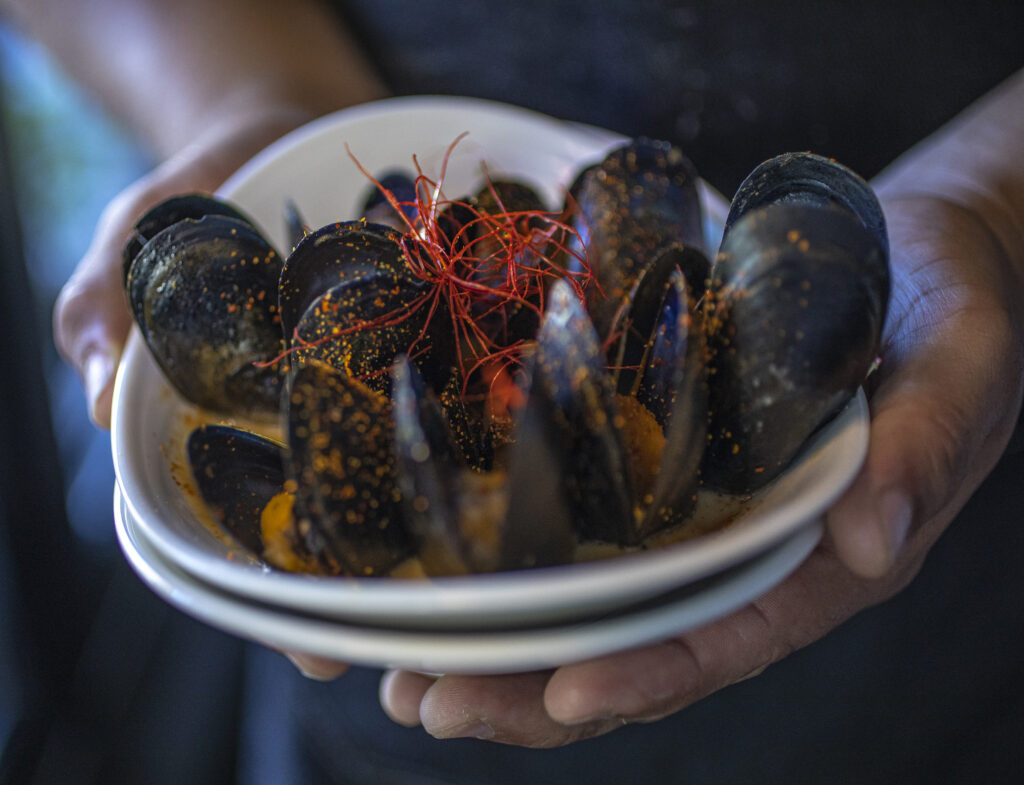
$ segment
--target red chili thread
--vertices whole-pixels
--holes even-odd
[[[469,202],[447,199],[442,190],[453,149],[468,134],[462,133],[447,147],[437,181],[425,175],[415,154],[414,202],[401,202],[360,164],[346,143],[346,152],[363,175],[378,189],[408,228],[400,240],[410,273],[429,286],[430,292],[407,306],[355,325],[337,334],[398,324],[431,301],[424,327],[410,347],[410,352],[424,339],[442,299],[451,315],[455,352],[463,377],[462,393],[465,397],[470,378],[475,372],[495,362],[506,373],[519,366],[525,341],[519,340],[505,346],[499,338],[506,333],[510,315],[515,307],[528,308],[540,317],[543,313],[546,284],[557,278],[566,280],[584,303],[587,286],[596,283],[586,259],[577,233],[558,212],[529,210],[507,211],[489,176],[485,179],[498,207],[494,212],[483,212]],[[439,219],[444,211],[457,206],[470,217],[449,236]],[[581,270],[569,271],[559,264],[559,257],[574,256]],[[486,323],[491,316],[500,318],[501,329],[496,331]],[[414,214],[411,219],[403,209],[412,207]],[[490,374],[489,386],[499,374]]]
[[[401,202],[364,168],[345,143],[346,152],[361,173],[378,189],[408,229],[400,239],[409,272],[429,286],[428,292],[406,305],[372,319],[362,320],[314,340],[303,339],[295,328],[292,347],[269,361],[256,363],[260,368],[276,364],[293,352],[320,345],[358,331],[396,326],[428,306],[422,329],[406,351],[411,356],[419,356],[430,349],[422,343],[443,300],[452,318],[453,336],[458,365],[463,375],[461,394],[466,397],[471,376],[490,366],[493,372],[486,373],[488,392],[502,373],[511,378],[521,365],[522,349],[529,343],[522,339],[503,345],[499,337],[506,334],[511,310],[517,306],[531,310],[539,317],[543,315],[546,284],[555,279],[567,280],[581,302],[585,302],[587,286],[598,286],[585,256],[579,234],[559,212],[530,210],[508,211],[488,175],[485,180],[499,210],[487,213],[467,201],[447,200],[442,191],[451,154],[468,132],[462,133],[447,147],[437,181],[425,175],[415,154],[414,202]],[[446,209],[457,207],[470,216],[450,237],[438,219]],[[575,257],[580,270],[568,270],[559,264],[559,257]],[[500,318],[500,330],[483,326],[493,316]],[[363,379],[386,373],[387,369],[364,375]],[[405,207],[413,207],[414,217],[407,216]]]

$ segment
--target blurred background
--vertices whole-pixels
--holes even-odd
[[[152,164],[105,112],[80,91],[41,48],[0,23],[0,344],[2,351],[0,438],[0,783],[228,782],[232,777],[242,644],[188,619],[152,595],[131,572],[116,545],[112,520],[113,473],[108,433],[91,426],[79,381],[53,349],[50,321],[55,296],[85,250],[104,204]]]

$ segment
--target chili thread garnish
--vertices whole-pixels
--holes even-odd
[[[410,349],[426,338],[428,326],[442,306],[450,316],[457,364],[463,375],[462,395],[468,395],[469,379],[480,370],[490,367],[488,386],[501,376],[494,368],[513,376],[522,359],[522,352],[529,340],[519,339],[508,342],[509,319],[521,308],[542,317],[547,284],[558,278],[568,281],[581,301],[585,301],[587,287],[594,282],[577,231],[555,210],[508,210],[485,168],[485,183],[498,209],[486,212],[469,201],[447,199],[443,190],[451,155],[467,133],[461,133],[446,149],[437,180],[427,177],[415,155],[414,201],[400,201],[365,169],[346,144],[346,152],[363,175],[380,191],[407,229],[400,240],[410,274],[427,285],[428,294],[401,309],[402,314],[384,314],[361,325],[362,329],[387,326],[430,303],[424,325]],[[444,217],[456,209],[465,216],[458,226],[445,225]],[[573,258],[572,271],[562,261]]]
[[[368,319],[357,319],[311,340],[294,329],[289,350],[259,366],[277,364],[293,352],[313,347],[362,331],[399,326],[426,308],[421,328],[404,353],[416,358],[429,350],[429,327],[441,311],[449,315],[457,366],[462,376],[461,394],[465,400],[492,397],[496,383],[505,388],[521,369],[524,351],[533,339],[509,339],[509,320],[522,309],[541,319],[547,286],[556,279],[566,280],[583,303],[589,286],[598,286],[585,255],[582,237],[568,221],[570,216],[553,210],[508,210],[485,167],[481,167],[496,209],[485,211],[469,200],[448,200],[443,190],[451,155],[468,133],[464,131],[446,148],[436,180],[425,174],[416,155],[412,157],[415,172],[413,201],[401,201],[365,168],[345,143],[346,153],[366,179],[379,190],[405,228],[399,240],[409,274],[425,285],[425,293],[400,307]],[[498,397],[513,406],[519,398],[504,388]],[[477,377],[487,390],[470,390],[470,380]],[[390,372],[388,368],[359,376],[361,380]],[[464,217],[457,227],[449,218],[455,210]]]

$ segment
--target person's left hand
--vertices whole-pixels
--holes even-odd
[[[793,651],[813,642],[854,614],[895,594],[913,578],[930,548],[1002,454],[1016,421],[1022,393],[1021,288],[1003,251],[981,219],[964,208],[928,197],[894,199],[885,204],[891,239],[894,282],[880,371],[872,398],[871,442],[866,462],[851,488],[828,514],[826,538],[793,575],[758,600],[718,622],[664,642],[543,672],[501,676],[427,676],[403,671],[389,672],[381,682],[381,704],[392,719],[407,726],[420,724],[436,738],[473,737],[532,747],[552,747],[601,734],[630,722],[649,722],[673,713],[723,687],[755,675]]]

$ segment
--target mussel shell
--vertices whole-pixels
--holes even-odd
[[[131,266],[142,247],[159,232],[182,220],[188,219],[197,220],[208,215],[219,215],[236,219],[254,226],[250,218],[232,205],[202,193],[193,193],[171,197],[161,202],[142,215],[134,226],[122,251],[122,273],[123,283],[127,283],[128,274]]]
[[[440,356],[434,336],[447,321],[443,303],[431,313],[430,288],[410,273],[398,232],[381,225],[351,222],[325,227],[303,239],[286,262],[280,283],[283,328],[295,347],[301,347],[298,358],[322,361],[386,394],[390,384],[390,370],[396,355],[415,351],[422,368]],[[451,369],[442,360],[429,367],[431,382],[443,380]]]
[[[875,235],[847,211],[797,204],[776,204],[746,213],[727,232],[715,267],[712,289],[713,311],[709,333],[711,416],[708,448],[701,471],[705,484],[731,493],[746,494],[763,486],[786,467],[812,432],[834,415],[862,383],[877,356],[889,290],[888,258]]]
[[[397,359],[393,371],[392,397],[397,475],[404,505],[405,519],[418,544],[419,556],[428,574],[459,574],[473,571],[464,539],[459,530],[458,498],[455,477],[460,465],[447,424],[440,406],[430,395],[414,365],[403,355]]]
[[[701,331],[700,314],[696,306],[710,278],[711,264],[702,252],[693,247],[671,246],[660,253],[638,281],[630,295],[630,306],[616,326],[623,334],[609,350],[610,366],[616,368],[616,385],[619,395],[638,395],[663,425],[671,405],[671,382],[657,371],[662,368],[670,374],[674,372],[674,363],[663,367],[663,360],[652,355],[656,339],[662,335],[662,352],[671,348],[681,348],[685,351],[688,330],[681,335],[673,335],[673,339],[683,343],[670,347],[665,345],[665,330],[674,330],[674,323],[665,324],[664,311],[673,273],[678,270],[682,276],[688,294],[682,307],[697,323],[693,325],[695,335]],[[648,383],[644,386],[641,381],[646,375]],[[661,392],[653,392],[657,386]]]
[[[637,401],[652,414],[665,432],[665,442],[650,497],[639,500],[644,511],[640,526],[641,533],[645,535],[679,521],[694,509],[699,478],[698,471],[706,444],[708,402],[707,355],[702,318],[694,294],[678,267],[672,272],[649,356],[637,394]]]
[[[438,402],[454,443],[455,454],[460,462],[474,470],[489,471],[493,466],[495,450],[493,429],[486,424],[487,413],[480,408],[468,406],[463,396],[461,378],[459,374],[451,374],[447,383],[438,395]]]
[[[516,181],[499,179],[487,182],[477,193],[471,203],[474,216],[466,228],[463,262],[465,278],[504,292],[522,292],[526,287],[523,282],[527,276],[542,266],[542,257],[549,257],[555,253],[548,248],[549,238],[543,231],[550,224],[544,216],[546,208],[539,194],[530,185]],[[488,296],[481,294],[473,299],[473,316],[499,346],[508,346],[520,340],[531,340],[539,326],[539,307],[533,308],[516,298],[508,299],[501,294]],[[539,297],[533,296],[529,301],[536,307],[539,303]]]
[[[309,232],[307,223],[303,215],[296,202],[292,198],[287,198],[284,203],[285,213],[284,215],[286,235],[289,239],[289,246],[292,251]]]
[[[382,270],[396,276],[405,269],[404,255],[400,243],[402,235],[389,227],[357,220],[329,224],[303,237],[285,261],[280,280],[280,306],[282,325],[286,338],[290,339],[299,321],[313,302],[335,286],[377,275]]]
[[[424,288],[408,279],[398,279],[383,274],[336,286],[312,304],[298,324],[296,334],[303,347],[298,355],[301,360],[313,359],[327,363],[341,372],[358,379],[382,394],[387,394],[390,386],[389,373],[395,357],[401,353],[416,351],[418,365],[430,369],[432,382],[440,381],[449,370],[446,365],[432,366],[434,339],[437,323],[426,324],[429,304],[424,301]]]
[[[502,530],[500,568],[509,570],[557,565],[571,561],[577,540],[569,491],[562,479],[567,461],[557,432],[550,429],[550,412],[541,400],[529,399],[517,418],[515,443],[511,446],[508,461],[508,479],[505,492],[507,497],[506,521]],[[578,454],[569,460],[580,461]]]
[[[408,232],[410,224],[416,222],[418,215],[416,185],[414,179],[404,172],[398,171],[389,171],[376,179],[379,186],[375,185],[370,189],[362,204],[360,215],[369,222],[389,226],[401,232]],[[399,214],[381,189],[389,192],[400,205],[401,214]]]
[[[321,364],[311,364],[295,369],[288,396],[288,453],[285,464],[287,477],[296,484],[294,511],[297,529],[307,548],[329,572],[359,575],[381,575],[411,554],[413,546],[404,526],[400,491],[396,481],[391,408],[387,399],[356,380]]]
[[[744,179],[733,198],[725,226],[726,232],[742,217],[749,212],[773,204],[803,205],[846,210],[859,220],[887,255],[889,250],[885,220],[881,207],[870,185],[849,168],[833,160],[811,153],[799,152],[778,155],[760,164]]]
[[[196,486],[207,508],[222,526],[252,553],[258,556],[263,553],[264,545],[261,530],[261,515],[269,500],[283,491],[285,482],[282,445],[247,431],[220,425],[206,425],[192,431],[187,441],[187,453]]]
[[[557,280],[551,289],[531,365],[531,379],[528,396],[540,407],[537,416],[557,449],[573,516],[583,538],[630,545],[637,541],[637,533],[633,524],[633,491],[620,432],[618,428],[614,389],[607,374],[597,334],[573,288],[563,280]]]
[[[221,413],[276,412],[280,406],[281,376],[276,366],[257,366],[272,361],[283,349],[276,297],[281,264],[278,254],[251,225],[224,216],[207,216],[197,220],[181,220],[154,236],[137,254],[127,280],[128,299],[140,330],[167,379],[190,401]]]
[[[561,480],[561,458],[536,406],[527,408],[519,422],[507,472],[500,470],[490,473],[474,471],[461,462],[442,409],[407,358],[400,358],[394,369],[393,406],[398,473],[408,525],[417,542],[419,558],[426,572],[432,575],[491,572],[557,564],[570,560],[575,542],[569,510]]]
[[[703,249],[702,214],[697,188],[697,174],[692,164],[679,149],[667,143],[639,138],[611,152],[599,165],[585,169],[571,188],[568,208],[590,267],[599,285],[588,289],[588,310],[600,336],[606,336],[616,314],[627,299],[636,282],[664,248],[676,244]],[[570,258],[570,267],[579,270],[579,266]]]
[[[640,279],[631,296],[631,307],[623,322],[623,334],[614,363],[618,365],[618,395],[633,397],[660,427],[664,440],[659,461],[652,474],[651,467],[634,465],[633,478],[640,514],[639,537],[680,520],[693,509],[696,497],[697,471],[704,448],[707,423],[706,351],[700,300],[703,296],[711,265],[697,249],[675,246],[666,250]],[[638,454],[634,460],[647,453],[642,444],[632,443]],[[634,424],[633,440],[641,438],[642,424]],[[691,278],[700,282],[696,288],[688,285]]]

